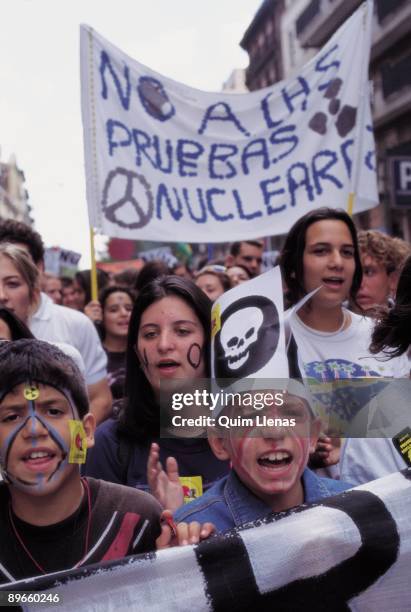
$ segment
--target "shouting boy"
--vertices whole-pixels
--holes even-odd
[[[170,543],[172,530],[160,525],[161,507],[152,496],[132,488],[80,476],[80,464],[84,463],[87,450],[92,446],[95,423],[93,415],[89,411],[88,399],[83,379],[77,367],[71,359],[54,346],[34,339],[0,343],[0,464],[4,483],[0,483],[0,584],[38,575],[69,569],[153,550]],[[184,539],[188,533],[197,541],[196,534],[182,525]],[[212,529],[204,526],[202,533],[208,535]]]
[[[290,381],[289,391],[285,393],[283,405],[264,409],[264,412],[249,409],[246,416],[233,407],[227,409],[229,420],[217,419],[226,425],[209,431],[209,442],[214,453],[220,460],[231,460],[232,469],[229,475],[221,479],[201,497],[175,511],[176,521],[211,521],[220,533],[247,522],[263,518],[272,512],[279,512],[306,503],[314,502],[350,488],[347,483],[316,476],[307,466],[309,455],[315,448],[320,429],[320,422],[314,415],[307,400],[304,386],[296,381]],[[280,425],[272,425],[273,421]]]

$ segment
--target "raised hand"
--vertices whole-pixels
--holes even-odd
[[[166,469],[164,470],[159,458],[159,445],[154,442],[151,446],[147,464],[147,480],[152,493],[163,507],[173,512],[184,503],[184,496],[183,489],[179,480],[178,464],[174,457],[168,457],[166,461]]]

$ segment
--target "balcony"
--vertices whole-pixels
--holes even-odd
[[[376,10],[377,18],[379,23],[383,22],[386,17],[390,14],[394,12],[403,5],[406,5],[407,0],[376,0]]]
[[[381,64],[382,86],[383,95],[385,99],[391,95],[411,85],[411,53],[394,63],[388,62],[382,65]]]
[[[362,0],[311,0],[307,6],[296,20],[296,32],[302,47],[321,47],[353,11],[360,5]]]
[[[312,0],[300,15],[296,21],[296,32],[297,36],[301,36],[300,35],[320,13],[320,0]]]
[[[411,2],[402,0],[378,0],[376,7],[376,12],[373,23],[373,32],[371,56],[371,63],[376,60],[398,41],[411,33]],[[383,5],[387,5],[391,10],[388,12],[378,7]]]
[[[276,42],[274,38],[266,38],[265,42],[263,47],[259,48],[258,50],[250,59],[248,68],[246,69],[247,81],[254,79],[255,75],[259,73],[266,63],[269,60],[276,56],[278,52]]]
[[[311,0],[296,21],[296,30],[301,46],[306,47],[322,47],[336,29],[340,26],[361,3],[361,0]],[[386,50],[406,35],[411,33],[411,2],[407,0],[375,0],[375,13],[373,21],[373,28],[371,62],[383,54]]]

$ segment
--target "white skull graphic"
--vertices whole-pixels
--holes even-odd
[[[235,312],[228,317],[223,326],[221,332],[220,339],[224,352],[228,367],[233,370],[239,369],[248,359],[250,346],[257,340],[259,330],[263,322],[263,313],[258,307],[246,307]]]

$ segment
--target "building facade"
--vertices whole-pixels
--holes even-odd
[[[223,84],[222,91],[228,93],[247,93],[248,91],[247,87],[245,83],[246,77],[245,69],[241,68],[235,68],[231,73],[227,80]]]
[[[283,79],[283,66],[281,50],[281,38],[280,34],[281,18],[284,8],[284,0],[264,0],[241,40],[240,45],[249,54],[249,65],[246,71],[246,86],[251,91],[266,87]]]
[[[25,187],[25,181],[24,172],[17,167],[15,156],[11,156],[8,162],[0,162],[0,218],[9,218],[24,222],[29,225],[33,225],[33,220],[30,216],[31,207],[28,202],[28,193]]]
[[[380,206],[360,215],[359,224],[363,227],[380,228],[411,241],[411,0],[374,0],[373,33],[370,66],[370,77],[373,83],[372,110],[377,153]],[[250,62],[247,72],[247,81],[258,88],[291,76],[323,46],[341,24],[358,8],[362,0],[296,0],[272,1],[264,0],[260,8],[239,44],[249,52]],[[268,31],[264,22],[277,24],[270,28],[271,37],[278,36],[277,41],[264,41],[264,48],[275,50],[275,59],[282,62],[268,82],[265,67],[269,60],[255,62],[260,33]]]

